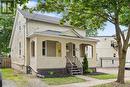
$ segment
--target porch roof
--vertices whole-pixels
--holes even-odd
[[[98,42],[99,40],[85,37],[80,37],[76,35],[72,35],[66,34],[66,32],[57,31],[49,30],[45,30],[47,31],[35,32],[33,33],[28,36],[28,38],[29,38],[37,36],[42,36],[55,37],[69,39],[73,39],[78,40],[87,41]]]

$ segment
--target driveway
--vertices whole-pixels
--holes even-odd
[[[117,76],[118,72],[118,68],[97,68],[97,72],[99,72],[111,74],[116,74]],[[130,70],[125,70],[125,76],[126,78],[130,78]]]

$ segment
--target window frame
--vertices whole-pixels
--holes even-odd
[[[31,44],[31,57],[35,57],[35,41],[32,41]]]
[[[21,50],[21,42],[19,42],[18,50],[20,50],[18,52],[20,53],[18,53],[20,57],[22,53]]]
[[[43,56],[47,56],[47,41],[46,41],[42,41],[42,56]],[[43,54],[43,48],[44,50],[44,53],[45,51],[44,55]],[[43,47],[43,42],[44,42],[44,48]]]

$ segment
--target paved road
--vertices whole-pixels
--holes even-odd
[[[28,87],[48,87],[45,83],[40,80],[36,78],[37,79],[30,79],[27,85],[25,86]],[[3,80],[3,86],[1,87],[17,87],[15,83],[16,82],[14,82],[10,80]]]
[[[3,87],[16,87],[16,85],[13,81],[7,80],[3,80]]]
[[[28,86],[26,87],[48,87],[47,84],[44,83],[44,82],[37,78],[33,78],[35,79],[30,79],[28,83]]]

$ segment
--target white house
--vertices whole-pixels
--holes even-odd
[[[18,8],[16,15],[14,24],[11,38],[10,43],[11,52],[12,68],[19,70],[26,73],[39,74],[48,75],[52,74],[56,75],[71,74],[82,74],[82,63],[84,55],[87,54],[88,56],[89,67],[95,69],[96,69],[96,44],[99,40],[84,37],[86,33],[82,31],[77,29],[72,29],[69,25],[65,24],[64,26],[59,25],[59,19],[57,18],[52,17],[44,15],[35,14],[31,14],[28,12],[23,11],[19,9]],[[81,33],[83,34],[81,36],[80,32]]]
[[[126,60],[125,68],[126,68],[130,69],[130,46],[129,46],[127,51]],[[123,32],[126,37],[127,34],[127,30],[124,30]],[[130,41],[129,42],[130,44]]]
[[[92,38],[100,40],[99,41],[96,46],[96,51],[97,63],[97,67],[118,67],[119,63],[118,65],[119,62],[118,57],[117,50],[115,46],[116,46],[116,42],[114,38],[116,37],[112,36],[96,36],[94,37],[90,37]]]

